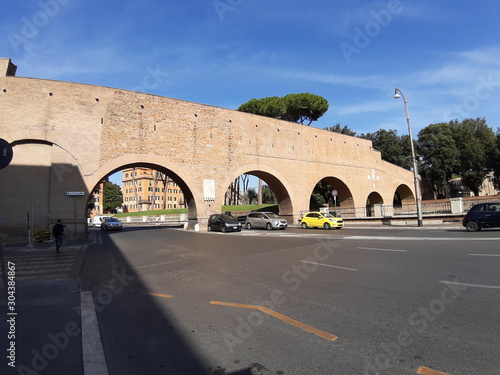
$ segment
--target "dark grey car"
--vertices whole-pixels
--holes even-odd
[[[472,207],[463,219],[463,226],[469,231],[475,231],[479,230],[483,228],[487,228],[500,227],[500,203],[494,202],[496,203],[487,203],[477,204]]]
[[[236,231],[242,231],[242,224],[235,218],[231,215],[225,214],[214,214],[209,217],[208,224],[208,231],[219,231],[223,232]]]
[[[245,226],[247,229],[258,228],[264,228],[268,230],[277,229],[287,229],[287,221],[276,214],[271,212],[252,212],[247,215],[245,222]]]

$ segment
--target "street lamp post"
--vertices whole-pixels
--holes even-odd
[[[408,104],[406,98],[399,88],[395,88],[395,92],[394,97],[396,99],[403,98],[405,109],[408,128],[409,133],[413,165],[414,183],[415,187],[416,201],[416,205],[418,222],[418,226],[422,228],[423,224],[421,198],[420,182],[419,182],[417,162],[415,152],[413,140],[412,131],[410,123],[410,118],[408,108]]]

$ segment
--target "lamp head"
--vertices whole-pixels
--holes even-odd
[[[399,93],[397,88],[396,87],[394,95],[394,99],[399,99],[401,97]]]

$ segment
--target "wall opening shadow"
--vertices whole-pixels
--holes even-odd
[[[214,368],[214,363],[209,363],[192,347],[176,323],[160,305],[157,298],[147,294],[150,291],[134,268],[111,238],[116,232],[102,233],[102,240],[88,246],[80,275],[80,279],[82,290],[92,290],[103,347],[110,375],[165,374],[209,375],[252,375],[251,367],[234,372],[227,372],[221,367]]]

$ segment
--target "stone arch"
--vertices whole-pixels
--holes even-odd
[[[288,184],[280,174],[269,168],[257,169],[250,167],[246,167],[240,168],[230,175],[231,177],[224,181],[222,186],[228,187],[235,178],[243,174],[249,174],[263,180],[273,191],[276,197],[278,205],[280,216],[282,216],[291,222],[293,219],[293,205],[290,190],[287,188]]]
[[[394,206],[398,205],[398,203],[396,197],[399,197],[398,201],[399,199],[400,204],[411,204],[415,203],[415,197],[413,193],[413,192],[409,186],[405,184],[400,184],[397,188],[394,194],[393,204]]]
[[[381,208],[384,203],[384,201],[382,197],[378,192],[374,191],[369,194],[366,201],[366,208],[367,216],[371,217],[372,216],[382,216]],[[380,207],[380,213],[377,209],[377,207]]]
[[[30,227],[32,231],[40,229],[49,230],[57,219],[61,219],[66,227],[66,235],[71,238],[78,236],[85,230],[85,221],[80,213],[84,211],[88,194],[80,165],[75,157],[69,152],[58,144],[44,139],[30,138],[21,138],[11,142],[13,149],[13,159],[9,166],[1,171],[0,195],[4,197],[2,201],[3,220],[7,221],[12,235],[25,234],[27,215],[30,219]],[[79,195],[67,194],[78,191]]]
[[[166,174],[179,186],[183,193],[188,211],[188,218],[190,227],[194,225],[198,219],[197,200],[195,189],[196,185],[194,181],[190,178],[188,173],[183,171],[179,166],[167,159],[160,156],[152,155],[127,155],[115,159],[105,164],[92,174],[91,178],[88,179],[88,191],[92,191],[100,182],[103,178],[121,170],[128,168],[139,167],[144,167],[153,169]]]
[[[323,178],[316,182],[310,191],[310,195],[312,195],[314,188],[319,181],[323,181],[330,185],[335,190],[338,192],[336,200],[340,211],[341,211],[343,216],[350,216],[354,215],[354,210],[355,206],[354,201],[354,197],[350,189],[346,183],[339,178],[331,176],[323,177]]]

